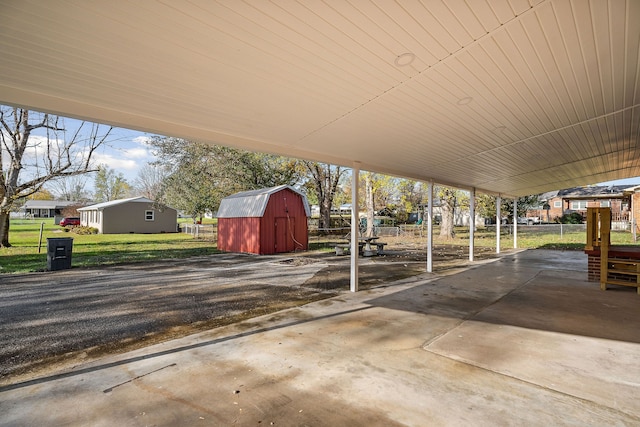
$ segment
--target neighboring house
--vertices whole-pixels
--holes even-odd
[[[468,227],[471,221],[470,218],[470,212],[469,208],[462,208],[457,205],[454,209],[454,225],[459,226]],[[411,214],[409,218],[411,222],[417,223],[426,224],[427,218],[428,204],[418,204],[418,211]],[[433,219],[434,223],[439,224],[441,223],[442,217],[440,202],[438,199],[434,200],[433,213]],[[475,226],[484,226],[492,220],[495,224],[495,218],[488,219],[479,215],[476,209],[475,216]]]
[[[631,198],[631,202],[630,213],[631,217],[630,219],[635,225],[635,230],[631,230],[640,235],[640,185],[630,187],[626,188],[625,192],[629,193]]]
[[[177,232],[177,210],[170,207],[155,204],[153,200],[143,197],[122,199],[96,204],[78,209],[80,213],[81,225],[97,228],[100,234],[113,234],[136,233],[147,234]]]
[[[589,186],[587,187],[579,187],[544,193],[539,197],[540,205],[527,211],[527,216],[539,216],[543,222],[552,222],[566,214],[575,212],[580,213],[584,219],[586,216],[587,207],[610,207],[613,221],[630,221],[631,192],[628,190],[628,186]]]
[[[308,249],[308,236],[307,219],[310,215],[310,209],[305,195],[292,187],[283,185],[275,187],[237,193],[222,200],[218,212],[218,249],[230,252],[236,252],[262,254],[270,254],[295,251]]]
[[[64,217],[62,211],[69,206],[79,205],[79,202],[75,201],[44,200],[27,200],[20,210],[24,210],[24,216],[32,218],[54,218],[54,223],[58,224],[60,220]]]

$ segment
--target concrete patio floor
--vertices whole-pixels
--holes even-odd
[[[384,426],[574,425],[579,426],[640,425],[640,298],[633,287],[600,291],[598,284],[586,282],[586,256],[580,252],[530,250],[512,254],[447,275],[424,275],[358,293],[351,293],[113,357],[104,358],[58,374],[0,388],[0,425],[171,426],[175,425]]]

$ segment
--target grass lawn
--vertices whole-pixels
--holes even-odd
[[[533,248],[566,250],[583,250],[586,243],[586,228],[582,225],[565,225],[561,228],[559,224],[546,225],[519,226],[517,234],[517,248]],[[496,243],[495,228],[479,228],[474,235],[474,245],[479,246],[495,247]],[[611,231],[611,245],[636,245],[630,232],[618,231]],[[513,248],[514,236],[510,232],[508,226],[503,226],[501,230],[501,249]],[[469,235],[469,228],[456,228],[456,237],[452,243],[468,245]]]
[[[23,220],[11,220],[9,239],[13,247],[0,249],[0,273],[32,272],[45,270],[47,266],[47,238],[72,237],[73,241],[72,263],[73,267],[105,265],[161,259],[183,258],[218,253],[215,242],[201,239],[195,239],[190,234],[178,233],[150,234],[108,234],[80,235],[70,232],[64,232],[62,227],[53,224],[53,219]],[[44,221],[44,228],[40,253],[38,251],[40,227]]]
[[[205,220],[202,235],[205,239],[195,239],[191,234],[177,233],[153,234],[134,234],[80,235],[70,232],[64,232],[60,226],[54,225],[52,219],[24,220],[15,219],[11,221],[10,238],[11,248],[0,249],[0,273],[9,273],[43,271],[47,266],[47,238],[69,237],[73,238],[72,267],[108,265],[163,259],[175,259],[219,253],[212,238],[215,220]],[[561,229],[559,225],[518,226],[518,248],[539,248],[569,250],[581,250],[585,247],[586,235],[584,226],[565,226]],[[481,227],[474,233],[474,245],[480,247],[496,247],[495,229]],[[437,238],[439,230],[436,226],[434,232],[434,239],[436,244],[469,245],[469,229],[465,227],[457,227],[455,239],[448,241],[441,241]],[[340,238],[335,236],[309,237],[310,249],[324,248],[329,251]],[[634,245],[631,233],[613,231],[611,237],[613,245]],[[501,231],[501,249],[513,248],[513,236],[504,225]],[[41,249],[38,253],[40,225],[44,221],[44,229]],[[426,246],[426,237],[406,238],[412,241],[418,241]],[[191,223],[190,219],[182,218],[179,223]]]

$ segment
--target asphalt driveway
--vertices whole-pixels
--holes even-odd
[[[225,254],[186,260],[147,263],[87,269],[75,269],[53,272],[0,276],[0,382],[5,383],[12,376],[58,362],[68,362],[139,347],[196,331],[210,328],[334,295],[300,285],[324,266],[321,262],[310,262],[298,265],[280,262],[283,258]]]
[[[76,268],[62,271],[12,275],[0,275],[0,384],[7,384],[107,354],[119,353],[209,329],[336,295],[349,290],[349,257],[338,257],[328,251],[270,256],[260,256],[244,254],[221,254],[196,258],[93,268]],[[361,260],[361,289],[384,283],[425,272],[425,255],[422,247],[406,248],[400,251],[390,251],[384,256]],[[458,255],[455,249],[450,255],[455,259]]]

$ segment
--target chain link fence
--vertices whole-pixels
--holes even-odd
[[[180,225],[180,232],[187,234],[191,234],[194,238],[215,241],[217,242],[217,226],[214,224],[200,224],[184,223]]]

